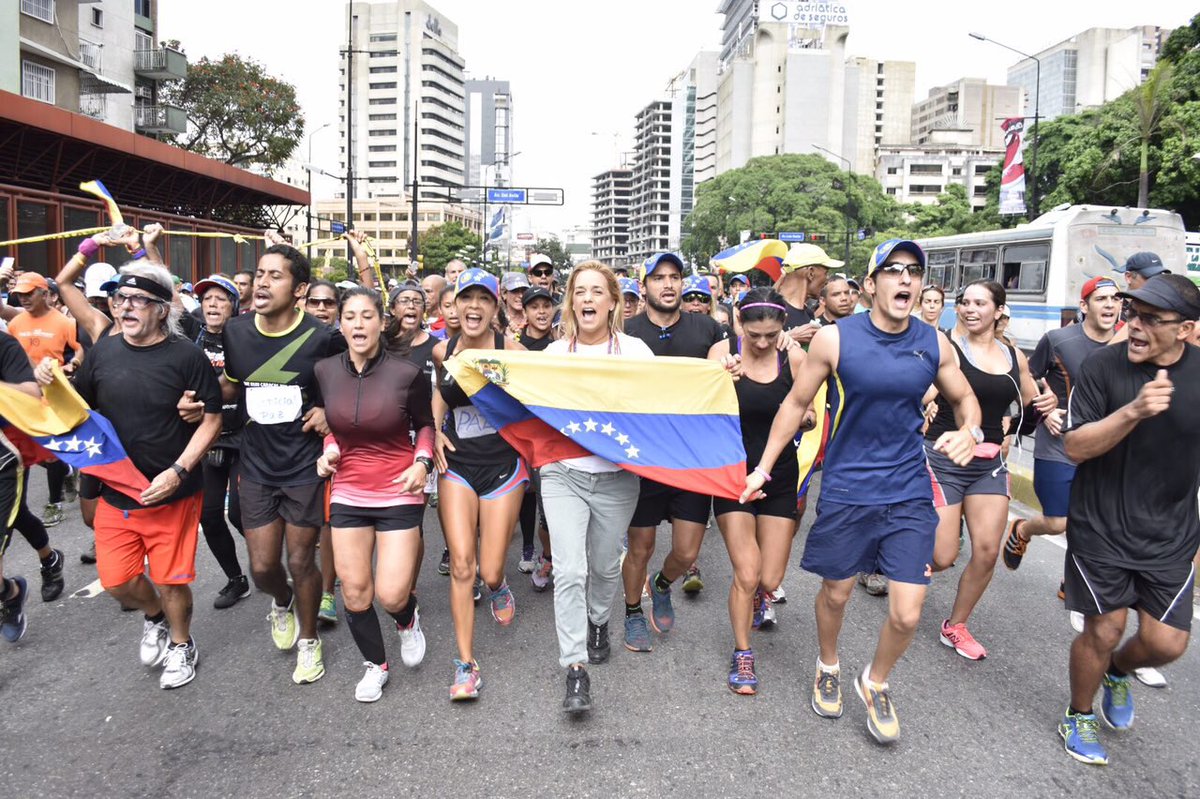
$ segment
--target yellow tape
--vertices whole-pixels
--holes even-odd
[[[110,227],[97,227],[44,235],[23,238],[19,239],[0,242],[0,247],[69,238],[76,236],[88,236],[107,231],[111,229]]]
[[[96,227],[30,237],[0,242],[0,247],[32,243],[83,236],[88,236],[111,230],[111,227]],[[191,231],[173,231],[163,230],[161,235],[172,236],[182,236],[200,238],[232,238],[236,242],[242,244],[249,244],[251,240],[265,240],[264,236],[249,235],[238,233]],[[138,234],[146,231],[137,230]]]

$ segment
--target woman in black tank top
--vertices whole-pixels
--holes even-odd
[[[747,504],[714,498],[713,509],[734,570],[728,603],[735,646],[728,678],[729,689],[740,694],[755,694],[758,684],[750,638],[752,629],[775,621],[768,597],[781,583],[790,555],[796,520],[799,471],[795,447],[792,443],[779,457],[761,496]],[[783,296],[771,289],[761,287],[746,294],[738,308],[743,336],[736,341],[743,368],[736,387],[743,441],[749,465],[760,462],[776,412],[790,390],[805,353],[797,344],[780,353],[776,346],[787,318]]]
[[[450,601],[458,652],[454,681],[450,689],[451,700],[475,699],[483,682],[473,655],[474,595],[477,556],[476,533],[478,529],[478,570],[491,593],[491,614],[502,627],[511,623],[515,614],[515,602],[504,575],[504,563],[529,477],[523,460],[478,411],[444,367],[445,361],[456,353],[472,349],[525,349],[492,329],[498,308],[498,286],[495,277],[479,269],[468,269],[456,281],[455,306],[461,332],[433,348],[437,382],[433,400],[433,414],[436,426],[435,459],[440,476],[438,510],[450,557]]]
[[[924,436],[939,521],[934,553],[934,570],[941,571],[953,565],[959,553],[960,528],[964,514],[971,539],[971,557],[960,578],[953,609],[942,625],[940,640],[966,658],[979,661],[987,652],[967,629],[966,622],[991,580],[1007,520],[1009,495],[1007,467],[1001,449],[1006,433],[1003,421],[1014,401],[1022,408],[1031,403],[1040,413],[1048,413],[1058,405],[1053,392],[1040,392],[1031,375],[1023,352],[996,339],[995,331],[998,312],[1006,300],[1004,287],[992,281],[976,281],[966,286],[959,304],[959,320],[962,330],[951,335],[955,357],[980,404],[982,441],[976,447],[974,460],[966,466],[958,466],[932,447],[941,434],[959,427],[950,408],[941,406]]]

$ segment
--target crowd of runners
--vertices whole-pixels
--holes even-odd
[[[848,680],[865,707],[867,730],[881,744],[898,740],[901,726],[888,677],[917,632],[927,587],[938,573],[958,564],[957,592],[938,639],[967,660],[986,658],[987,625],[972,620],[1000,561],[1016,570],[1033,536],[1068,534],[1061,594],[1080,631],[1069,654],[1070,696],[1059,728],[1067,753],[1087,763],[1107,763],[1098,720],[1119,731],[1133,724],[1132,675],[1154,686],[1187,647],[1200,528],[1200,362],[1197,348],[1200,290],[1152,253],[1134,253],[1123,266],[1127,287],[1101,276],[1081,287],[1078,322],[1046,334],[1030,358],[1005,337],[1006,291],[995,281],[977,280],[958,290],[953,328],[937,329],[946,299],[941,287],[923,286],[926,254],[912,241],[890,240],[876,248],[859,281],[815,244],[794,245],[777,282],[752,288],[746,275],[698,274],[673,252],[655,255],[633,273],[590,260],[561,273],[546,255],[499,277],[456,261],[422,280],[378,286],[363,236],[347,233],[357,278],[349,289],[315,278],[308,258],[273,232],[255,270],[184,284],[166,269],[154,225],[142,233],[123,227],[85,239],[53,280],[32,272],[0,271],[8,302],[0,307],[0,382],[35,398],[63,371],[90,406],[108,418],[148,487],[136,498],[56,460],[42,460],[50,497],[39,518],[27,505],[32,456],[0,433],[0,635],[14,643],[24,636],[31,581],[2,571],[14,529],[39,553],[43,602],[63,592],[65,556],[50,534],[75,496],[96,544],[81,556],[123,608],[143,615],[138,657],[170,690],[196,677],[200,650],[190,630],[199,531],[227,580],[211,604],[228,610],[257,589],[271,597],[265,627],[275,648],[295,651],[294,683],[313,683],[325,674],[320,628],[339,621],[335,597],[340,582],[344,620],[365,664],[354,698],[379,701],[390,674],[386,640],[398,640],[402,665],[418,666],[427,652],[415,587],[424,560],[426,512],[437,512],[446,543],[437,570],[446,576],[456,651],[448,694],[455,701],[479,698],[484,681],[474,645],[475,604],[486,603],[496,624],[510,626],[519,613],[506,570],[516,528],[522,530],[518,568],[539,592],[551,588],[568,713],[593,707],[589,668],[608,660],[614,636],[631,652],[646,653],[677,625],[673,593],[705,590],[697,559],[712,518],[731,560],[729,689],[738,695],[758,692],[754,636],[774,622],[813,467],[822,469],[819,500],[799,565],[818,577],[811,707],[820,717],[839,718],[844,713],[838,638],[855,584],[887,599],[887,614],[867,666]],[[678,357],[717,360],[734,381],[748,473],[740,500],[716,498],[642,478],[595,454],[531,467],[446,368],[464,350],[523,350],[584,359]],[[1010,512],[1009,449],[1021,434],[1036,435],[1034,485],[1042,513],[1029,519]],[[101,249],[130,254],[120,270],[94,260]],[[656,552],[656,530],[670,523],[668,550]],[[241,563],[233,530],[244,540],[249,562]],[[1131,608],[1138,630],[1123,637]],[[441,613],[446,601],[422,597]]]

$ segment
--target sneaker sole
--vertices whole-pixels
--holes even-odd
[[[971,661],[978,661],[986,658],[986,652],[978,657],[974,657],[959,648],[943,634],[939,634],[939,639],[942,644],[954,650],[960,656]]]
[[[1132,716],[1127,726],[1122,727],[1117,726],[1111,722],[1101,702],[1098,715],[1107,727],[1115,732],[1121,733],[1130,730],[1133,724],[1134,719]]]
[[[854,681],[855,691],[867,710],[867,729],[872,738],[882,745],[889,745],[895,743],[899,738],[898,734],[894,737],[889,738],[883,735],[874,724],[871,718],[870,711],[870,706],[862,689],[860,682],[861,676]]]
[[[638,648],[626,642],[624,645],[627,650],[632,652],[639,653],[648,653],[653,651],[653,646],[648,646],[644,648]]]
[[[565,714],[572,715],[576,715],[592,711],[592,704],[589,700],[586,704],[574,704],[562,707]]]
[[[401,660],[404,665],[409,668],[414,668],[422,663],[426,653],[426,645],[423,637],[420,644],[420,650],[416,657],[410,663],[410,658],[406,657],[402,647],[401,654]]]
[[[1167,685],[1167,681],[1159,674],[1158,678],[1151,680],[1145,679],[1140,673],[1140,669],[1133,672],[1135,678],[1144,686],[1155,689],[1164,689]]]
[[[757,691],[757,686],[737,686],[730,684],[729,687],[734,694],[741,695],[756,695]]]
[[[293,681],[298,685],[302,685],[313,684],[326,675],[323,666],[319,673],[298,679],[293,674]]]
[[[836,712],[823,710],[814,695],[810,699],[810,704],[814,712],[820,717],[830,719],[836,719],[841,718],[844,712],[844,707],[839,707]]]
[[[673,629],[673,621],[667,625],[661,625],[654,619],[653,612],[647,620],[650,627],[657,633],[661,635],[669,634]]]
[[[356,693],[355,696],[356,701],[363,703],[374,703],[378,701],[382,698],[382,689],[378,694],[372,697],[365,698],[360,696]]]
[[[295,633],[291,640],[291,642],[285,646],[280,646],[272,634],[272,642],[277,649],[281,651],[289,651],[294,647],[299,639],[299,629],[297,624],[295,629]]]
[[[1107,765],[1108,761],[1107,757],[1102,759],[1089,757],[1085,755],[1072,751],[1067,744],[1066,735],[1060,730],[1059,734],[1064,743],[1064,751],[1071,757],[1079,762],[1090,765]]]
[[[160,680],[160,688],[166,690],[172,690],[183,687],[193,681],[196,675],[196,671],[194,667],[191,675],[184,681],[174,684],[163,684]]]

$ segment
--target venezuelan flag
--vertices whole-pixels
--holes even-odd
[[[114,227],[123,224],[123,218],[115,200],[109,191],[100,180],[93,180],[92,181],[82,182],[79,186],[80,190],[93,195],[104,201],[107,206],[111,222]]]
[[[637,475],[671,486],[718,497],[737,499],[744,487],[746,468],[736,394],[731,378],[718,363],[692,357],[622,358],[493,350],[467,350],[450,359],[445,366],[489,423],[534,467],[569,458],[596,454]]]
[[[100,479],[112,488],[138,501],[150,483],[127,456],[109,420],[89,408],[67,380],[59,368],[55,366],[55,382],[43,388],[44,400],[39,400],[0,383],[0,409],[6,433],[18,431],[37,445],[38,460],[54,457]],[[27,465],[32,461],[22,459]]]
[[[712,264],[724,272],[743,273],[758,269],[769,275],[774,281],[778,281],[782,274],[782,262],[788,251],[788,245],[776,239],[758,239],[752,240],[720,252],[711,259]]]

